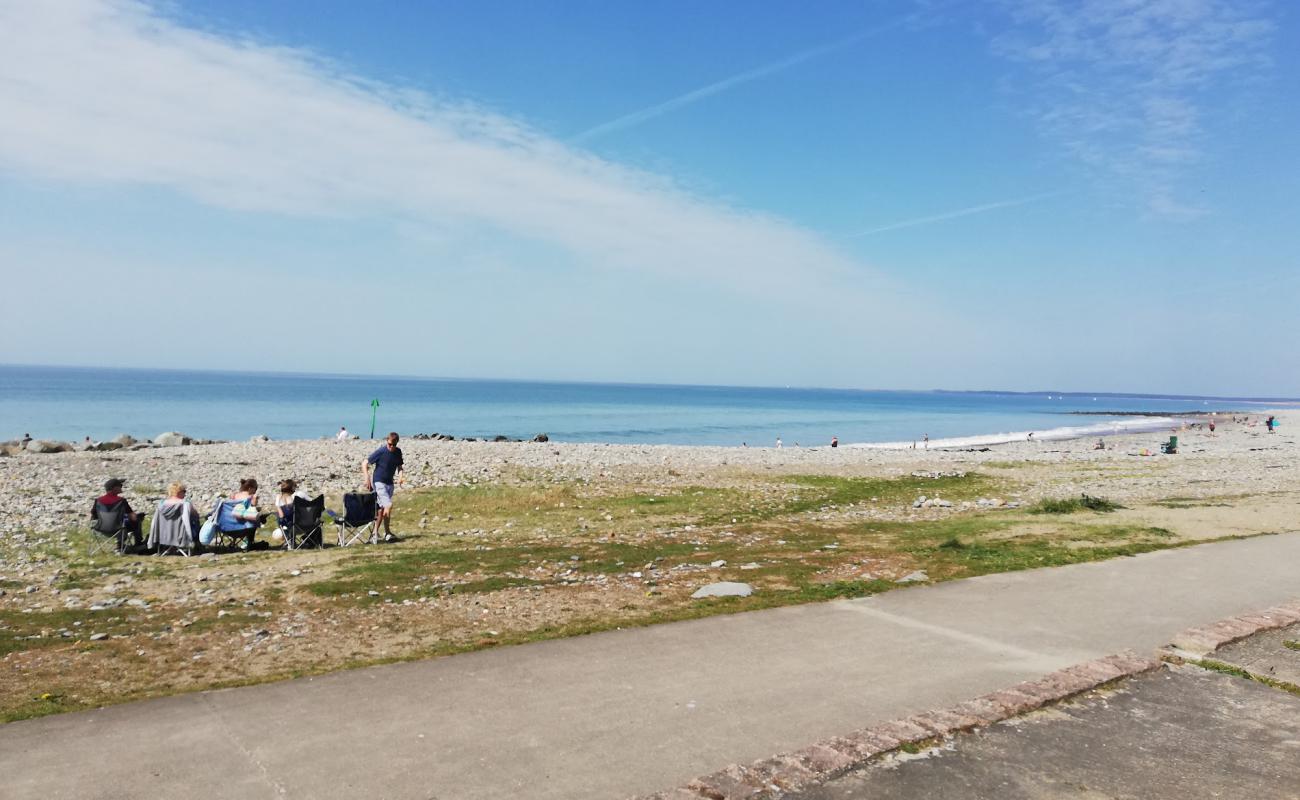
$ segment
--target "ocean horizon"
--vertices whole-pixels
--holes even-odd
[[[834,435],[843,444],[950,440],[1034,431],[1046,439],[1065,430],[1077,436],[1133,428],[1130,416],[1255,410],[1298,402],[1293,398],[1209,396],[1102,392],[837,389],[582,382],[60,366],[0,365],[0,439],[32,437],[70,441],[107,439],[124,432],[144,440],[174,429],[196,438],[240,440],[263,434],[274,439],[316,439],[333,436],[341,425],[364,438],[371,434],[372,399],[380,401],[374,417],[377,436],[394,429],[405,435],[440,433],[457,437],[528,439],[544,433],[553,441],[640,444],[771,446],[780,438],[785,446],[825,445]]]

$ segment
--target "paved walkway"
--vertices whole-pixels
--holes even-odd
[[[1092,695],[1053,708],[1052,713],[1017,720],[1014,725],[997,725],[977,733],[961,734],[924,758],[867,766],[817,787],[785,796],[791,800],[913,800],[917,798],[943,798],[947,800],[1110,800],[1118,797],[1151,800],[1188,800],[1192,798],[1248,798],[1252,800],[1295,800],[1300,794],[1300,758],[1296,758],[1296,744],[1300,739],[1300,698],[1255,682],[1204,670],[1188,665],[1128,679],[1103,696]]]
[[[619,798],[673,786],[723,766],[798,748],[820,738],[983,694],[1070,664],[1130,648],[1148,652],[1187,627],[1283,602],[1300,595],[1300,533],[1197,546],[1105,562],[987,577],[899,591],[868,599],[795,607],[603,634],[233,690],[202,693],[0,725],[0,794],[7,798],[473,798]]]

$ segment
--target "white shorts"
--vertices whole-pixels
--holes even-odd
[[[374,482],[373,487],[377,495],[377,501],[380,508],[386,509],[391,507],[393,502],[394,486],[392,483]]]

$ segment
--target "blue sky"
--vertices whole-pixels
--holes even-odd
[[[0,256],[11,300],[0,322],[0,361],[625,381],[893,388],[982,388],[1300,395],[1294,323],[1300,288],[1296,220],[1300,215],[1300,61],[1296,12],[1289,3],[1206,0],[1008,0],[976,4],[928,0],[803,4],[760,2],[295,3],[73,0],[44,4],[0,0]]]

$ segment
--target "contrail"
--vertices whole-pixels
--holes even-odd
[[[989,203],[929,216],[911,219],[873,228],[849,235],[845,238],[854,238],[910,227],[982,213],[993,210],[1021,205],[1061,194],[1061,192],[1054,191],[1017,199]]]
[[[840,40],[816,47],[768,64],[732,76],[652,106],[631,113],[591,128],[576,135],[572,141],[584,142],[613,132],[631,127],[732,88],[784,70],[799,64],[851,46],[871,37],[898,27],[913,18],[908,16],[877,27],[862,31]]]

